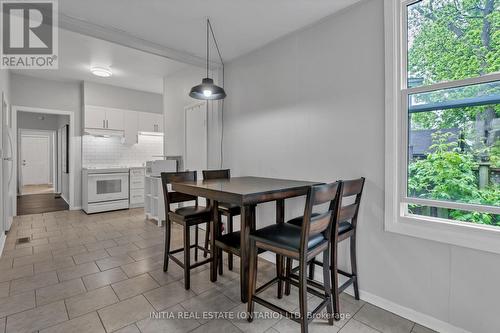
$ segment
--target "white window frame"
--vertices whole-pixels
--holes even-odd
[[[500,80],[500,73],[494,73],[480,77],[411,88],[407,87],[406,16],[406,7],[421,0],[384,0],[385,42],[385,188],[385,230],[387,231],[490,252],[500,253],[500,228],[491,226],[411,214],[406,213],[408,204],[419,204],[445,208],[470,210],[491,213],[500,214],[500,207],[457,203],[453,202],[412,198],[406,196],[407,168],[408,95],[441,89],[453,88],[467,85],[485,83]]]

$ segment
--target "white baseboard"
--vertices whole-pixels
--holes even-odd
[[[360,295],[360,299],[388,311],[407,319],[441,333],[471,333],[463,328],[456,327],[451,324],[409,308],[403,306],[379,296],[360,289],[359,291]],[[261,258],[273,263],[275,263],[275,254],[269,252],[265,252],[259,255]],[[317,276],[318,281],[322,281],[322,272],[318,265],[315,271],[315,280]],[[351,286],[344,291],[349,295],[354,296],[354,292],[352,286]]]
[[[1,232],[0,237],[0,257],[3,253],[4,245],[5,245],[6,237],[5,232]]]

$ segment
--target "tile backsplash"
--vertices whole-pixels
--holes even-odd
[[[137,144],[131,145],[121,143],[121,138],[117,137],[97,137],[87,135],[83,136],[82,159],[82,163],[83,167],[117,166],[119,165],[128,166],[141,166],[148,160],[162,159],[158,157],[152,157],[155,155],[163,155],[163,137],[159,136],[147,136],[139,135],[139,139]]]

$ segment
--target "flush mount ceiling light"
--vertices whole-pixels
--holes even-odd
[[[220,61],[222,65],[222,86],[224,86],[224,64],[222,60],[221,54],[209,19],[207,19],[206,44],[206,67],[207,73],[206,77],[202,79],[202,83],[191,88],[189,95],[190,97],[201,100],[220,100],[225,98],[226,94],[223,87],[215,86],[213,79],[209,78],[209,33],[211,33],[215,45],[219,56]]]
[[[110,77],[112,76],[112,72],[110,68],[108,68],[95,66],[90,68],[90,70],[93,75],[100,77]]]

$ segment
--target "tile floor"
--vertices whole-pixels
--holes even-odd
[[[193,289],[186,291],[183,287],[183,277],[181,269],[171,262],[168,273],[162,272],[163,242],[163,229],[159,229],[154,223],[144,220],[142,209],[90,215],[74,211],[64,211],[17,217],[7,238],[3,255],[0,259],[0,333],[44,332],[118,332],[122,333],[143,332],[204,332],[261,332],[274,333],[299,332],[299,325],[287,319],[273,318],[256,318],[252,324],[236,315],[245,311],[245,306],[239,302],[239,284],[238,275],[225,269],[224,275],[214,284],[209,281],[208,265],[199,267],[192,272],[191,283]],[[357,301],[347,294],[341,294],[341,308],[345,318],[331,327],[319,319],[312,323],[310,332],[405,332],[423,333],[431,331],[419,325],[362,301]],[[290,310],[298,309],[297,291],[292,288],[292,294],[277,301],[274,289],[268,289],[263,296]],[[259,265],[259,282],[274,276],[274,265],[263,261]],[[207,311],[227,311],[227,317],[209,320],[202,315]],[[181,246],[181,230],[175,227],[173,235],[173,246]],[[16,238],[31,236],[31,242],[24,244],[16,244]],[[150,318],[152,313],[160,314],[162,310],[163,319]],[[312,308],[317,300],[312,296],[309,301]]]

